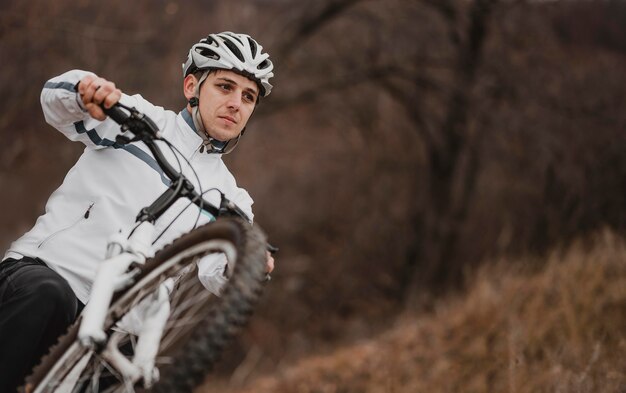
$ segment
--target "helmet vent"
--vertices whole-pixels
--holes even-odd
[[[244,45],[243,43],[235,34],[231,33],[224,33],[227,35],[233,39],[234,39],[239,42],[240,45]]]
[[[195,51],[201,55],[207,58],[209,58],[215,60],[219,60],[220,56],[212,50],[207,48],[196,48]]]
[[[213,37],[209,36],[209,37],[203,39],[199,42],[203,43],[217,47],[219,46]]]
[[[269,61],[267,60],[265,60],[257,66],[257,69],[262,70],[268,67],[269,65]]]
[[[228,39],[224,38],[224,43],[228,48],[241,62],[245,62],[243,54],[241,52],[233,42]]]
[[[257,46],[255,41],[248,37],[248,39],[247,39],[251,49],[252,55],[254,57],[256,57],[257,53]]]

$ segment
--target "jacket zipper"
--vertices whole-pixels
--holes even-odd
[[[91,203],[83,215],[78,219],[70,225],[55,232],[48,236],[40,242],[37,248],[41,248],[43,245],[55,237],[59,234],[68,230],[72,228],[82,221],[88,219],[90,215],[90,212],[93,206],[94,206],[94,202],[91,202]]]

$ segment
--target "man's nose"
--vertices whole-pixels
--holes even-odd
[[[233,94],[230,96],[227,104],[229,108],[234,109],[239,109],[239,108],[241,104],[241,96],[238,94]]]

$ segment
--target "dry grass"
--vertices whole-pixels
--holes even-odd
[[[579,243],[564,251],[552,253],[541,269],[519,269],[520,263],[499,263],[482,270],[467,293],[441,303],[432,315],[405,317],[384,335],[358,345],[341,349],[331,355],[310,357],[293,366],[280,370],[272,376],[251,381],[245,388],[219,389],[223,392],[254,393],[448,392],[626,392],[626,248],[624,242],[607,232],[595,237],[593,248]],[[210,392],[209,384],[198,392]]]

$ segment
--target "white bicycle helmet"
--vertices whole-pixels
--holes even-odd
[[[196,43],[190,50],[186,61],[183,65],[183,76],[200,71],[212,69],[223,69],[237,71],[254,81],[259,85],[261,97],[265,97],[270,94],[272,87],[268,80],[273,76],[273,65],[269,58],[269,54],[262,52],[262,46],[249,36],[245,34],[238,34],[230,32],[221,32],[223,33],[212,34]]]

